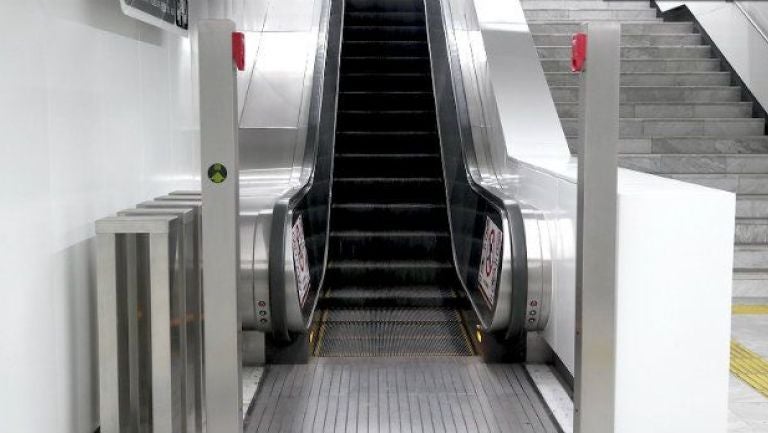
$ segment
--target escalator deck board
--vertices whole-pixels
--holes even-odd
[[[244,431],[248,433],[307,432],[408,432],[458,432],[473,433],[530,432],[553,433],[558,431],[546,407],[527,377],[523,366],[504,364],[485,364],[476,357],[452,358],[316,358],[307,365],[271,365],[266,368],[259,389],[246,414]]]

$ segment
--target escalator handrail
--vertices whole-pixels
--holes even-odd
[[[464,96],[460,61],[448,38],[442,0],[425,0],[432,58],[433,80],[441,79],[440,74],[447,73],[450,85],[440,86],[434,83],[436,104],[440,105],[440,99],[446,100],[453,108],[452,112],[444,112],[445,117],[455,117],[440,124],[441,141],[453,132],[459,141],[461,167],[464,180],[474,195],[495,210],[503,225],[503,251],[511,252],[509,269],[504,269],[504,260],[500,263],[499,276],[506,272],[509,280],[499,278],[497,286],[497,295],[490,316],[483,313],[483,309],[472,296],[468,296],[481,324],[485,329],[502,332],[506,338],[518,337],[524,334],[527,297],[527,257],[525,233],[520,203],[497,185],[489,184],[480,180],[478,166],[473,149],[471,127],[468,120],[467,105]],[[444,68],[436,71],[437,60],[435,50],[446,53],[447,63]],[[455,242],[451,242],[457,273],[459,269]],[[459,278],[464,289],[469,294],[473,293],[463,278]],[[449,126],[452,121],[458,131],[445,131],[444,126]],[[450,196],[447,196],[449,207],[451,206]],[[440,111],[438,107],[438,121],[440,122]],[[451,230],[453,238],[453,222],[451,222]],[[443,154],[444,168],[446,158]]]
[[[299,312],[291,311],[288,296],[297,295],[291,251],[288,247],[291,227],[303,205],[313,190],[323,184],[330,190],[333,157],[328,158],[327,181],[317,182],[318,161],[322,159],[319,153],[322,144],[327,144],[326,152],[332,157],[334,144],[336,92],[338,85],[338,67],[340,56],[340,43],[343,14],[343,0],[325,0],[320,25],[310,108],[310,129],[307,140],[300,184],[289,189],[276,200],[273,208],[269,247],[268,271],[273,337],[278,340],[291,341],[291,333],[305,331],[310,327],[327,267],[328,247],[328,223],[324,228],[320,277],[315,280],[304,309]],[[330,219],[329,195],[326,221]]]

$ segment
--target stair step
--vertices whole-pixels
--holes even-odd
[[[659,174],[759,174],[768,173],[768,154],[758,155],[732,155],[690,154],[683,155],[677,154],[633,155],[624,154],[619,156],[619,162],[622,167],[647,172]]]
[[[346,26],[344,29],[344,40],[350,41],[359,40],[426,40],[426,29],[424,25],[408,26],[401,26],[391,25],[389,26]]]
[[[451,244],[448,232],[420,231],[344,231],[334,230],[330,235],[329,253],[334,257],[353,257],[358,260],[399,260],[438,259],[450,260],[451,254]]]
[[[741,100],[741,88],[726,86],[622,86],[620,90],[620,102],[709,102],[713,101],[724,102],[736,102]],[[555,102],[578,102],[579,86],[550,86],[552,97]]]
[[[350,203],[348,204],[333,204],[333,217],[331,221],[332,228],[343,227],[354,230],[390,230],[394,229],[407,230],[447,230],[447,216],[445,204],[386,204]]]
[[[620,129],[619,133],[621,138],[635,138],[669,136],[689,136],[722,137],[757,136],[765,132],[765,120],[760,118],[668,118],[664,119],[622,118],[620,122]],[[574,118],[560,119],[564,133],[568,136],[578,136],[579,120]]]
[[[441,178],[335,178],[334,183],[334,203],[357,203],[364,199],[366,203],[417,203],[432,204],[443,203],[445,199],[444,185]]]
[[[764,136],[742,137],[700,137],[691,136],[687,137],[658,137],[638,139],[620,139],[620,152],[624,153],[685,154],[739,154],[768,153],[768,137]],[[574,144],[579,141],[571,136],[568,140],[574,140]]]
[[[439,152],[439,140],[436,132],[400,131],[380,131],[376,132],[366,131],[338,131],[336,135],[335,151],[346,153],[372,153],[376,154],[393,153],[426,153]]]
[[[689,46],[700,45],[702,41],[701,35],[694,33],[683,33],[679,34],[651,34],[631,35],[625,34],[621,36],[621,46]],[[560,34],[533,34],[535,44],[541,46],[559,46],[570,47],[572,34],[566,33]]]
[[[417,131],[428,132],[437,130],[435,111],[431,110],[392,110],[388,111],[348,110],[343,110],[338,112],[337,127],[337,131]]]
[[[689,72],[685,73],[625,73],[621,74],[620,81],[621,85],[626,86],[727,86],[731,84],[731,74],[728,72],[704,72],[696,73]],[[580,79],[579,75],[568,72],[546,72],[547,83],[552,86],[575,86],[579,85]]]
[[[527,20],[532,21],[567,21],[571,20],[578,21],[598,21],[607,20],[614,21],[618,20],[625,21],[631,20],[640,21],[652,20],[656,19],[656,10],[647,7],[642,9],[620,9],[616,10],[606,9],[595,9],[591,10],[585,9],[525,9],[524,14]]]
[[[732,296],[735,298],[768,298],[768,269],[763,270],[749,271],[735,271],[733,277],[733,289]]]
[[[354,26],[376,26],[399,25],[425,25],[425,17],[423,11],[417,12],[358,12],[350,11],[345,13],[345,26],[349,25]]]
[[[659,103],[647,103],[625,103],[620,105],[620,117],[625,118],[752,118],[752,102],[678,103],[673,102]],[[561,102],[556,104],[558,115],[562,118],[577,118],[579,114],[579,102]]]
[[[353,73],[341,75],[339,87],[341,91],[391,91],[395,90],[404,91],[430,91],[432,87],[432,83],[431,74],[427,73]]]
[[[343,109],[352,111],[373,110],[377,111],[392,110],[398,111],[407,110],[434,110],[435,106],[432,92],[400,91],[392,91],[388,92],[380,91],[361,91],[357,92],[339,92],[339,104]]]
[[[440,178],[442,171],[440,154],[344,154],[337,153],[334,161],[336,173],[342,173],[348,177],[402,178],[417,173],[421,176]]]
[[[738,272],[752,271],[757,270],[763,272],[768,264],[768,245],[746,245],[736,244],[734,248],[734,270]]]
[[[380,57],[372,55],[370,56],[358,56],[354,57],[346,56],[342,57],[340,70],[346,73],[363,73],[367,72],[382,73],[428,73],[431,71],[430,60],[428,56],[412,56]]]
[[[741,194],[768,194],[768,174],[665,174],[664,176],[682,181]]]
[[[557,9],[561,8],[598,10],[600,9],[623,10],[648,10],[650,6],[646,3],[633,0],[624,1],[616,0],[607,1],[603,0],[522,0],[521,4],[524,9]]]
[[[447,261],[411,260],[407,261],[395,261],[391,260],[381,261],[333,260],[328,263],[327,277],[332,281],[342,281],[347,285],[362,286],[425,285],[437,284],[442,285],[452,283],[456,277],[452,264]]]
[[[693,33],[693,24],[690,22],[660,22],[655,20],[641,23],[622,23],[621,28],[622,35],[647,35],[668,34]],[[555,33],[566,34],[571,34],[582,31],[582,24],[578,22],[551,22],[547,23],[537,22],[528,22],[529,28],[532,34],[551,34]]]
[[[428,47],[426,41],[405,41],[401,40],[395,41],[344,41],[342,48],[342,55],[355,57],[375,55],[379,57],[403,57],[424,56],[428,55]]]
[[[738,244],[768,244],[768,218],[741,218],[737,217],[735,229],[735,242]]]
[[[718,72],[722,71],[721,60],[713,58],[711,59],[647,59],[643,60],[633,59],[622,59],[620,67],[622,73],[652,73],[675,72]],[[545,72],[570,72],[571,62],[569,58],[561,59],[542,59],[541,64]]]
[[[737,195],[736,206],[736,216],[743,218],[768,218],[768,195],[756,195],[743,194]]]
[[[668,58],[681,59],[703,59],[712,57],[712,51],[710,46],[702,45],[695,46],[643,46],[639,47],[623,46],[620,49],[622,59],[633,60],[644,59],[664,59]],[[538,46],[537,51],[540,59],[559,59],[568,58],[571,54],[571,47],[555,46]]]

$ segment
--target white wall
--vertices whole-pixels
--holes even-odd
[[[719,1],[656,1],[659,6],[663,11],[685,4],[696,18],[762,106],[768,108],[768,53],[768,44],[761,34],[749,21],[737,5],[731,2]],[[739,3],[765,32],[768,28],[768,4],[761,2],[740,1]]]
[[[0,0],[0,157],[3,181],[0,185],[0,431],[11,433],[84,433],[94,431],[98,417],[93,220],[177,188],[196,188],[199,167],[197,93],[193,39],[168,34],[121,15],[118,0],[54,0],[22,1]],[[207,3],[191,1],[192,24],[207,10]]]

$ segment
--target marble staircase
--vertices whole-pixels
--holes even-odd
[[[768,297],[768,140],[764,118],[753,117],[753,104],[745,100],[743,91],[690,22],[664,22],[647,2],[587,0],[521,0],[564,131],[572,151],[579,145],[578,128],[578,77],[570,72],[570,39],[584,21],[612,20],[622,22],[620,113],[620,166],[734,192],[737,198],[733,297]]]

